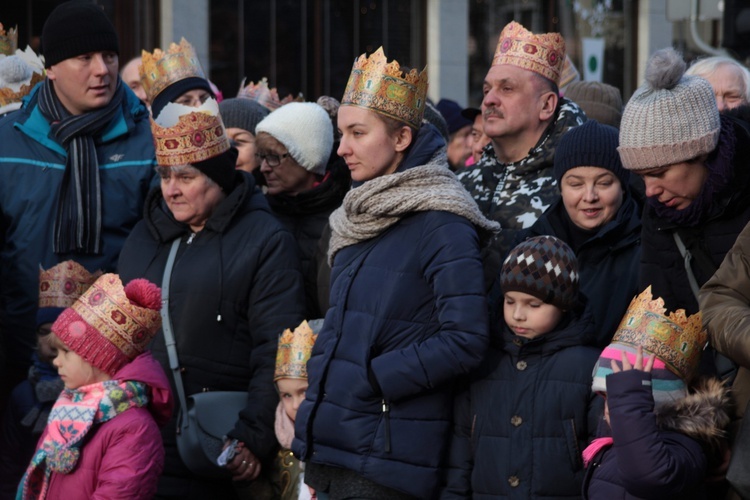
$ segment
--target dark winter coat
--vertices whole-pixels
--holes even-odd
[[[734,119],[734,128],[737,139],[733,163],[733,178],[724,192],[715,195],[711,207],[707,209],[711,215],[695,226],[678,228],[673,222],[657,217],[653,208],[647,204],[642,221],[642,257],[639,282],[641,291],[651,284],[654,297],[660,297],[664,299],[667,310],[685,309],[688,315],[699,311],[698,302],[689,284],[683,258],[678,249],[673,236],[674,231],[678,230],[686,246],[692,255],[691,267],[699,287],[710,278],[719,266],[750,218],[750,134],[745,123]]]
[[[376,238],[337,251],[332,268],[331,305],[308,364],[309,388],[297,415],[292,451],[306,462],[345,468],[374,483],[421,498],[434,498],[445,474],[444,468],[453,410],[453,379],[479,364],[487,345],[487,303],[484,291],[478,238],[475,227],[463,217],[447,212],[431,211],[409,214]],[[411,151],[414,156],[436,151]]]
[[[602,413],[602,405],[591,392],[591,374],[600,350],[582,345],[583,339],[591,336],[591,316],[587,313],[582,317],[574,318],[559,329],[532,340],[521,339],[505,328],[502,341],[492,348],[481,366],[471,377],[473,382],[457,401],[453,442],[451,446],[451,468],[448,478],[448,486],[443,498],[469,498],[482,499],[579,498],[583,475],[581,452],[595,432]]]
[[[593,316],[594,328],[594,345],[601,347],[608,345],[632,299],[640,292],[638,288],[638,272],[640,264],[640,252],[641,223],[637,203],[627,193],[614,219],[600,228],[594,235],[574,249],[578,260],[581,290],[588,300],[588,306]],[[553,235],[572,245],[569,228],[572,223],[566,213],[562,200],[557,200],[530,229],[524,237],[528,238],[540,235]]]
[[[170,312],[186,395],[209,390],[249,391],[251,402],[239,415],[234,429],[227,429],[227,434],[240,440],[261,460],[270,459],[275,449],[274,412],[279,400],[272,382],[278,335],[286,328],[300,323],[304,313],[303,285],[294,240],[272,214],[264,197],[248,173],[238,172],[236,187],[216,208],[200,232],[192,234],[188,225],[177,222],[168,209],[158,188],[148,197],[143,221],[136,226],[122,251],[119,268],[123,283],[142,276],[160,285],[172,241],[176,238],[182,239],[172,274],[170,293]],[[230,480],[217,483],[194,478],[180,460],[175,441],[175,423],[174,418],[162,431],[166,453],[165,471],[160,483],[160,494],[215,498],[232,489]],[[152,345],[154,355],[171,375],[163,334],[160,330]]]
[[[650,384],[651,374],[636,369],[607,376],[607,395],[613,444],[599,452],[587,468],[584,483],[584,498],[594,500],[676,499],[685,500],[706,498],[703,483],[707,470],[721,447],[721,434],[729,422],[728,408],[729,400],[726,389],[715,378],[689,397],[659,409],[659,415],[654,414],[654,402]]]

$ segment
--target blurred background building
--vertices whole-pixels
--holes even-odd
[[[430,76],[430,97],[436,101],[445,96],[465,105],[479,105],[483,79],[489,66],[500,31],[507,22],[515,20],[534,32],[558,31],[566,37],[569,55],[583,76],[583,68],[595,66],[603,81],[620,88],[626,100],[641,82],[646,59],[653,51],[672,44],[690,60],[728,47],[733,56],[744,61],[750,54],[750,0],[91,0],[102,6],[113,20],[121,38],[121,63],[140,53],[141,49],[163,48],[183,36],[193,44],[212,80],[228,98],[235,95],[243,78],[256,82],[265,76],[281,95],[302,93],[312,101],[320,95],[341,96],[355,56],[383,45],[389,58],[420,69],[428,64]],[[37,50],[43,21],[59,0],[24,0],[3,3],[0,20],[6,27],[19,25],[19,47],[29,44]],[[583,49],[587,38],[604,39],[602,59],[587,57]]]

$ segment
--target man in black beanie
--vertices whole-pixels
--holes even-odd
[[[91,271],[113,272],[122,246],[130,230],[141,217],[146,195],[154,177],[154,152],[147,109],[118,77],[119,46],[117,33],[102,9],[89,1],[73,0],[59,4],[51,13],[42,28],[42,48],[48,77],[33,89],[21,108],[0,120],[0,306],[0,349],[7,354],[7,362],[0,366],[0,409],[7,399],[7,389],[26,376],[35,344],[35,322],[39,267],[48,268],[71,258]]]

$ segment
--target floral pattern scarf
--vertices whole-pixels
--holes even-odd
[[[74,390],[66,389],[59,396],[50,413],[46,436],[33,457],[21,482],[16,496],[16,500],[37,499],[42,500],[46,498],[52,472],[67,474],[74,470],[80,455],[80,449],[85,437],[95,424],[101,424],[134,407],[142,407],[148,404],[147,386],[141,382],[110,380],[84,386]]]

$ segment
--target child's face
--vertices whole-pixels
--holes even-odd
[[[37,330],[37,353],[40,360],[45,363],[52,364],[53,360],[57,354],[56,348],[52,345],[49,333],[52,325],[52,323],[43,323]]]
[[[282,378],[276,381],[282,403],[287,416],[293,421],[295,421],[297,412],[301,403],[305,397],[305,392],[308,386],[308,381],[305,379]]]
[[[77,354],[69,350],[63,343],[58,340],[54,344],[57,350],[57,354],[53,361],[53,365],[57,368],[58,373],[63,381],[66,388],[73,390],[87,385],[111,379],[108,375],[90,364]]]
[[[548,333],[553,330],[560,321],[563,315],[562,310],[552,304],[548,304],[530,294],[514,291],[504,293],[504,302],[503,309],[505,322],[514,333],[521,337],[532,339]]]

